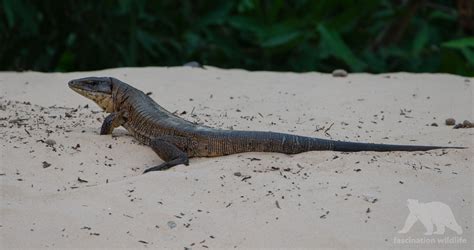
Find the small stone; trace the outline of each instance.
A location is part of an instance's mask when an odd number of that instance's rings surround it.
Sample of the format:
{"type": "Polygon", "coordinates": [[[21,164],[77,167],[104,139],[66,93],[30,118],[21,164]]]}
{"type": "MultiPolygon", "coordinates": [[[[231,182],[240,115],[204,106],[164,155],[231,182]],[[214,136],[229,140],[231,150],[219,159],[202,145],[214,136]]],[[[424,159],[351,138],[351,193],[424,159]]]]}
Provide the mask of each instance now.
{"type": "Polygon", "coordinates": [[[348,74],[346,70],[341,69],[337,69],[333,71],[332,74],[333,77],[346,77],[348,74]]]}
{"type": "Polygon", "coordinates": [[[52,146],[56,144],[56,141],[52,139],[47,139],[45,142],[48,146],[52,146]]]}
{"type": "Polygon", "coordinates": [[[172,229],[175,228],[177,225],[174,221],[168,221],[167,224],[171,230],[172,229]]]}
{"type": "Polygon", "coordinates": [[[453,118],[448,118],[447,120],[446,118],[445,124],[449,126],[455,125],[456,123],[455,119],[453,118]]]}
{"type": "Polygon", "coordinates": [[[43,168],[47,168],[51,166],[51,164],[45,161],[43,161],[42,164],[43,168]]]}
{"type": "Polygon", "coordinates": [[[195,68],[203,68],[203,67],[199,62],[193,61],[189,61],[191,62],[188,62],[184,64],[183,65],[183,66],[195,68]]]}
{"type": "Polygon", "coordinates": [[[243,175],[239,172],[235,172],[234,175],[235,176],[239,177],[243,175]]]}
{"type": "Polygon", "coordinates": [[[436,123],[432,123],[431,126],[438,127],[438,124],[436,123]]]}
{"type": "Polygon", "coordinates": [[[363,194],[362,196],[363,200],[364,200],[370,203],[374,203],[378,201],[378,199],[374,196],[370,194],[363,194]]]}
{"type": "Polygon", "coordinates": [[[472,128],[473,126],[473,125],[470,121],[466,120],[463,121],[463,126],[466,128],[472,128]]]}
{"type": "Polygon", "coordinates": [[[463,128],[463,124],[460,123],[456,125],[452,128],[455,129],[463,128]]]}

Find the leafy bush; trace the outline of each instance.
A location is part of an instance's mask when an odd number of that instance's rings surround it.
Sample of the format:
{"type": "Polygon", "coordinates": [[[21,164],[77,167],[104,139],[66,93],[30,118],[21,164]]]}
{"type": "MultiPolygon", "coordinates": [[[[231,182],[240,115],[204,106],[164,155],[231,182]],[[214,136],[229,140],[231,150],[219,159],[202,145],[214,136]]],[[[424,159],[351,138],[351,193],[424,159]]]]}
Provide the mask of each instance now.
{"type": "Polygon", "coordinates": [[[354,72],[380,72],[399,71],[422,72],[446,72],[470,76],[474,76],[474,26],[473,22],[474,4],[471,0],[450,1],[358,0],[297,0],[289,1],[277,0],[195,1],[185,0],[181,1],[165,0],[158,1],[132,0],[76,1],[70,0],[56,1],[0,0],[0,70],[76,71],[128,66],[172,66],[195,60],[207,64],[225,68],[243,68],[251,70],[302,71],[318,71],[329,72],[336,68],[344,68],[354,72]]]}

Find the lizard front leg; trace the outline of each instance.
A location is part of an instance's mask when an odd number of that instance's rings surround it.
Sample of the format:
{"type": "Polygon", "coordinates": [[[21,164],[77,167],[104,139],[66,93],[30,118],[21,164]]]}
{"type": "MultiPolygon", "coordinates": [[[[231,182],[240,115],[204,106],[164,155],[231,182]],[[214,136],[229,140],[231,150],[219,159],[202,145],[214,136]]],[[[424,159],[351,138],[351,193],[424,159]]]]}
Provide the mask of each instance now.
{"type": "Polygon", "coordinates": [[[125,121],[124,116],[124,112],[113,112],[105,118],[101,127],[100,134],[101,135],[111,134],[114,128],[121,126],[125,121]]]}
{"type": "Polygon", "coordinates": [[[165,170],[177,165],[182,164],[188,165],[189,161],[187,153],[180,149],[175,143],[181,142],[184,138],[168,136],[166,137],[162,137],[151,140],[150,146],[154,151],[154,152],[158,154],[161,159],[165,161],[165,162],[157,166],[146,169],[144,172],[145,173],[153,171],[158,171],[165,170]]]}

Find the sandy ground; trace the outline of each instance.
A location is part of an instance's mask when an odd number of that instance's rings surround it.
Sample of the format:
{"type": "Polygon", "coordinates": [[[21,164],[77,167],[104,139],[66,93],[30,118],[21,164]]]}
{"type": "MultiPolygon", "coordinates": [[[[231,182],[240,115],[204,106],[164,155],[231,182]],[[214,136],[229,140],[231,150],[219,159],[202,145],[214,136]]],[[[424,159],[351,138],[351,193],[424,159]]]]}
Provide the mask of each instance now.
{"type": "MultiPolygon", "coordinates": [[[[473,238],[473,129],[454,129],[443,124],[446,118],[453,117],[459,120],[473,120],[473,79],[445,74],[415,74],[397,73],[380,75],[352,74],[345,78],[335,78],[328,74],[312,73],[300,74],[193,68],[123,68],[92,72],[60,73],[0,73],[0,177],[1,185],[0,248],[25,247],[63,247],[198,248],[304,247],[311,248],[399,248],[410,247],[471,248],[473,238]],[[98,131],[105,114],[93,103],[67,88],[67,80],[86,76],[114,76],[146,92],[165,108],[189,120],[221,128],[285,132],[323,138],[384,143],[467,146],[467,150],[437,150],[428,152],[350,153],[328,152],[309,152],[291,156],[277,153],[250,153],[214,158],[193,158],[188,166],[178,166],[168,171],[141,174],[146,167],[158,165],[161,161],[151,149],[138,143],[122,128],[116,129],[113,136],[99,136],[98,131]],[[417,199],[421,204],[439,200],[449,206],[463,232],[460,236],[447,227],[444,235],[426,236],[423,224],[418,221],[407,234],[399,234],[409,213],[407,199],[417,199]],[[432,243],[427,241],[444,239],[452,241],[432,243]]],[[[424,206],[419,213],[428,216],[424,206]]]]}

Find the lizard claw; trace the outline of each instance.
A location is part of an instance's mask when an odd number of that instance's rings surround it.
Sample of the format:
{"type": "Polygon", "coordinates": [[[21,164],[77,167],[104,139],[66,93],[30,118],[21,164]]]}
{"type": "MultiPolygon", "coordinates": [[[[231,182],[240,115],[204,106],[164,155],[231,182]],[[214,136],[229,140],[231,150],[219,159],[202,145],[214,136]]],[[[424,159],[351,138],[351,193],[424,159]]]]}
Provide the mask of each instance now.
{"type": "Polygon", "coordinates": [[[167,169],[170,167],[160,165],[159,166],[151,167],[147,169],[143,172],[143,174],[154,171],[162,171],[167,169]]]}

